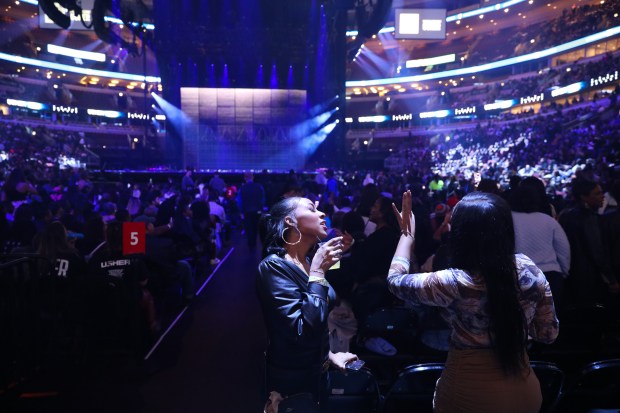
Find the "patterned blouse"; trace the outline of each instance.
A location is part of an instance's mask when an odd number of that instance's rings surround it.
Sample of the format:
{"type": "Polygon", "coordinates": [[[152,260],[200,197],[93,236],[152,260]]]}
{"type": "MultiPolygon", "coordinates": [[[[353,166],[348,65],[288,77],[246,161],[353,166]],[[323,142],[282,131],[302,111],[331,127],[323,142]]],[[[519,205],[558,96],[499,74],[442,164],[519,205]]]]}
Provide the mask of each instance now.
{"type": "MultiPolygon", "coordinates": [[[[443,317],[452,326],[451,346],[458,349],[491,348],[489,333],[489,316],[486,312],[486,288],[483,278],[458,269],[449,269],[436,272],[413,274],[407,274],[409,267],[409,260],[398,256],[393,258],[388,276],[389,290],[401,299],[414,303],[441,307],[440,311],[443,317]]],[[[559,323],[555,313],[554,304],[549,285],[543,273],[528,257],[522,254],[516,254],[515,258],[520,290],[519,298],[528,326],[528,334],[532,339],[545,343],[552,343],[557,336],[559,323]]]]}

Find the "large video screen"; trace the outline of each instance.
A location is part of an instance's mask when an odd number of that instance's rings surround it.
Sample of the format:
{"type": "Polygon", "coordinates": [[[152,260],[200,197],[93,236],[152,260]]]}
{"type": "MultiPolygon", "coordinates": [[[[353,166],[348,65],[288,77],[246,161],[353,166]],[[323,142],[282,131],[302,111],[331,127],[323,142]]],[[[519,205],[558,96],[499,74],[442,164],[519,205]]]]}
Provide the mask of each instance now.
{"type": "Polygon", "coordinates": [[[293,132],[295,125],[305,120],[306,90],[204,88],[196,88],[182,87],[181,92],[181,101],[182,109],[188,119],[183,128],[183,166],[202,169],[243,170],[256,169],[286,170],[303,168],[309,154],[302,138],[293,132]]]}
{"type": "Polygon", "coordinates": [[[395,38],[399,39],[442,40],[446,38],[446,9],[395,9],[395,38]]]}

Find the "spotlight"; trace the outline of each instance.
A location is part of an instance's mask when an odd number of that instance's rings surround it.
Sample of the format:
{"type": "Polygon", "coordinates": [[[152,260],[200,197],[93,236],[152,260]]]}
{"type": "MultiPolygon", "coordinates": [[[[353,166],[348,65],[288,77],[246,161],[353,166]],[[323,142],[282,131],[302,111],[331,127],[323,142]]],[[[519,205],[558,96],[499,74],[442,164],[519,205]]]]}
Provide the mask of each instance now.
{"type": "Polygon", "coordinates": [[[39,4],[44,13],[57,25],[64,29],[68,29],[71,24],[71,20],[69,16],[64,14],[57,6],[56,3],[68,10],[69,13],[73,12],[75,16],[80,16],[82,14],[82,10],[75,0],[40,0],[39,4]]]}

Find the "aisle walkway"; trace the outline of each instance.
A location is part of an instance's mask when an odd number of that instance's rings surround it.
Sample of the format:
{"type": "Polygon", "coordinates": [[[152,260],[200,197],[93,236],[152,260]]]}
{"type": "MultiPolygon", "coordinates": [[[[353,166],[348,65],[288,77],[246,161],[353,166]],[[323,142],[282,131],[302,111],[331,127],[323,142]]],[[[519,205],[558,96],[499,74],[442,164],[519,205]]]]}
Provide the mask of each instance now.
{"type": "Polygon", "coordinates": [[[265,348],[266,338],[261,314],[255,292],[255,274],[260,254],[258,250],[250,252],[242,238],[235,242],[228,255],[213,272],[200,294],[149,358],[149,364],[156,366],[156,371],[141,384],[140,392],[145,412],[223,412],[240,413],[260,411],[262,399],[261,393],[263,352],[265,348]]]}
{"type": "MultiPolygon", "coordinates": [[[[203,287],[191,305],[181,310],[176,324],[163,326],[165,332],[142,366],[125,358],[115,359],[103,358],[87,362],[61,359],[17,383],[9,390],[10,394],[0,394],[0,412],[47,413],[176,413],[208,413],[212,412],[243,413],[262,411],[263,354],[267,340],[255,291],[255,276],[260,256],[259,250],[249,252],[243,236],[235,236],[222,262],[205,276],[199,278],[197,288],[203,287]]],[[[166,319],[174,320],[176,314],[166,315],[166,319]]]]}

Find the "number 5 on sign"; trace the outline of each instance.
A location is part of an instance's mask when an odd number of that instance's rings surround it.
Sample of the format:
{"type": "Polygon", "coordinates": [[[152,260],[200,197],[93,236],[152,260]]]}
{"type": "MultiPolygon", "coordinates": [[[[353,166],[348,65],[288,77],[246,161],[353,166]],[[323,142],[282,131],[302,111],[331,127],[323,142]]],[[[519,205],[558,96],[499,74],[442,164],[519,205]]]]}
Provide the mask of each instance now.
{"type": "Polygon", "coordinates": [[[144,222],[125,222],[123,225],[123,255],[137,254],[141,254],[145,253],[146,241],[145,237],[146,233],[146,227],[144,222]]]}

